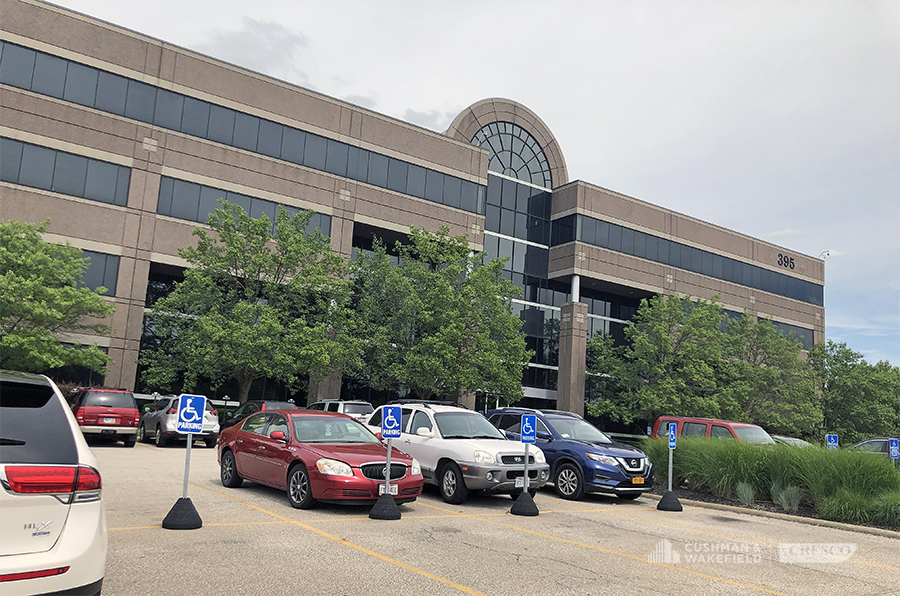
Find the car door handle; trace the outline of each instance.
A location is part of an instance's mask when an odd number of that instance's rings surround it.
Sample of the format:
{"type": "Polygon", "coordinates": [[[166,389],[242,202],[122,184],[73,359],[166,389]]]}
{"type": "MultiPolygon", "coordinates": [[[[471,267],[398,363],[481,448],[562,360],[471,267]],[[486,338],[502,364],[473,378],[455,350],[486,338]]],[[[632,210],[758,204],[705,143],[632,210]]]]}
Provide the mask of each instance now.
{"type": "Polygon", "coordinates": [[[408,445],[412,443],[411,442],[409,439],[407,439],[403,442],[408,445]]]}
{"type": "Polygon", "coordinates": [[[266,448],[265,446],[261,445],[259,447],[258,445],[258,450],[265,450],[266,448]]]}
{"type": "Polygon", "coordinates": [[[237,439],[236,443],[237,441],[237,443],[241,443],[244,441],[241,439],[237,439]]]}

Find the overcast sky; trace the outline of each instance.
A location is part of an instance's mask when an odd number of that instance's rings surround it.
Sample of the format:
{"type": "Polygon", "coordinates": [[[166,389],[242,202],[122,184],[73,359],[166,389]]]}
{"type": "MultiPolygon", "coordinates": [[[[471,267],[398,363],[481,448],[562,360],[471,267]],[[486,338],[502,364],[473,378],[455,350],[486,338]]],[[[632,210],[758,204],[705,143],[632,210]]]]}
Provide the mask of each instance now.
{"type": "Polygon", "coordinates": [[[116,0],[56,0],[58,4],[442,133],[461,110],[481,99],[500,96],[522,103],[540,116],[559,140],[572,180],[579,179],[815,257],[826,251],[826,337],[862,353],[871,364],[884,359],[900,367],[900,1],[883,1],[582,1],[514,1],[156,0],[147,3],[116,0]]]}

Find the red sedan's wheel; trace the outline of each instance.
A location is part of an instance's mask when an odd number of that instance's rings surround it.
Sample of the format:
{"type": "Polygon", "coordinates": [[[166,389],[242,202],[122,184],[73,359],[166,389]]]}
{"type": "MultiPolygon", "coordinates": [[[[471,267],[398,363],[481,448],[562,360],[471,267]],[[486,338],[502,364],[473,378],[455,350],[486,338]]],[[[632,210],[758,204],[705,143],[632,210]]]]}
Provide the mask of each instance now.
{"type": "Polygon", "coordinates": [[[287,492],[288,497],[291,504],[294,508],[305,509],[309,509],[315,507],[317,501],[313,498],[311,489],[310,478],[308,472],[303,464],[298,463],[294,465],[288,473],[287,492]]]}
{"type": "Polygon", "coordinates": [[[243,479],[237,474],[235,459],[233,453],[229,450],[222,454],[220,474],[221,484],[226,487],[235,488],[241,486],[243,479]]]}

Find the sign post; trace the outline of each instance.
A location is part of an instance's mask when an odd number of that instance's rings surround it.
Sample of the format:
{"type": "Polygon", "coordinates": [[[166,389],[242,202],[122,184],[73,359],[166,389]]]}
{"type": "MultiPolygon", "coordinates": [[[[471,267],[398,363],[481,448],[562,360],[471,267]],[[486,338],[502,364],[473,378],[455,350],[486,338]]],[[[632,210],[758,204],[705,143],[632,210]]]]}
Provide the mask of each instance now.
{"type": "MultiPolygon", "coordinates": [[[[191,449],[193,441],[193,436],[188,436],[186,450],[183,495],[176,503],[163,521],[162,526],[168,529],[196,529],[202,527],[202,521],[187,494],[189,478],[191,449]]],[[[178,401],[178,417],[176,429],[178,433],[190,435],[201,433],[206,404],[206,397],[201,395],[181,394],[178,401]]]]}
{"type": "Polygon", "coordinates": [[[669,449],[668,470],[668,489],[659,502],[657,508],[658,510],[671,511],[682,511],[683,509],[673,491],[673,453],[676,448],[677,436],[677,423],[670,422],[668,428],[668,445],[669,449]]]}
{"type": "Polygon", "coordinates": [[[828,450],[833,450],[837,451],[839,444],[838,434],[826,434],[826,446],[828,450]]]}
{"type": "Polygon", "coordinates": [[[373,519],[386,519],[391,520],[400,519],[401,513],[391,493],[391,463],[392,439],[400,438],[402,427],[401,422],[402,418],[401,407],[388,405],[382,408],[382,439],[386,440],[387,453],[384,473],[385,477],[383,487],[379,487],[381,494],[370,512],[369,517],[373,519]]]}
{"type": "MultiPolygon", "coordinates": [[[[520,431],[521,442],[523,443],[525,448],[524,467],[524,472],[522,480],[522,491],[517,498],[510,512],[516,515],[537,516],[539,512],[529,491],[529,474],[528,467],[530,451],[528,447],[536,442],[536,414],[523,414],[521,418],[520,431]]],[[[515,484],[518,488],[518,479],[515,484]]]]}

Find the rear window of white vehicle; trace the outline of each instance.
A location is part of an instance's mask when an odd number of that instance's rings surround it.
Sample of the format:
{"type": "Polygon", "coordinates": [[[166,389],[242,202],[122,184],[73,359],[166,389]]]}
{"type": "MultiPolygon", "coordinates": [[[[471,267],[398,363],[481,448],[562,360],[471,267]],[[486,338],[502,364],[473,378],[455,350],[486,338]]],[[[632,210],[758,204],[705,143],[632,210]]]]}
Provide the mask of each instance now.
{"type": "Polygon", "coordinates": [[[24,381],[3,379],[0,383],[0,461],[5,463],[48,464],[78,464],[77,451],[72,431],[63,403],[56,397],[50,385],[24,381]]]}

